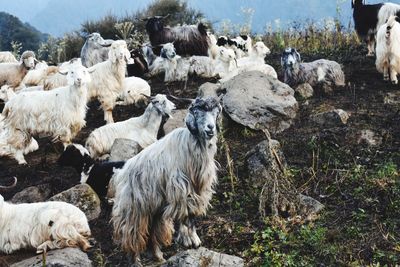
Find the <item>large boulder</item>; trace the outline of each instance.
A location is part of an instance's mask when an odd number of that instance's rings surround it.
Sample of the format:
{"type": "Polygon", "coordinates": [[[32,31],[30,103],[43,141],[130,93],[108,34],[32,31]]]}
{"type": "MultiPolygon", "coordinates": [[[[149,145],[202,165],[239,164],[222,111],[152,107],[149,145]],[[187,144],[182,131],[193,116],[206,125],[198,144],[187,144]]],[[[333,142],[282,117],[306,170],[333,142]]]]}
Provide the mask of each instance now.
{"type": "Polygon", "coordinates": [[[112,161],[125,161],[133,157],[139,153],[142,149],[142,148],[136,141],[128,139],[121,138],[117,138],[114,142],[111,148],[110,156],[109,160],[112,161]]]}
{"type": "Polygon", "coordinates": [[[167,122],[165,123],[163,127],[165,135],[166,135],[176,129],[182,127],[186,127],[185,124],[185,119],[188,112],[188,110],[186,109],[184,110],[174,110],[172,113],[172,118],[169,118],[167,122]]]}
{"type": "Polygon", "coordinates": [[[21,191],[15,194],[11,200],[12,203],[29,203],[42,202],[49,198],[51,196],[51,192],[52,190],[50,184],[44,184],[40,185],[28,187],[21,191]]]}
{"type": "Polygon", "coordinates": [[[244,260],[238,257],[212,251],[207,249],[203,247],[199,247],[201,248],[183,251],[172,257],[168,261],[161,266],[166,267],[226,267],[232,267],[230,266],[240,267],[244,266],[244,260]]]}
{"type": "Polygon", "coordinates": [[[298,104],[294,96],[294,90],[287,85],[276,79],[256,71],[252,71],[239,74],[221,85],[221,90],[227,92],[223,98],[223,105],[224,109],[231,119],[238,123],[256,130],[262,130],[267,129],[272,133],[277,133],[289,128],[297,114],[298,108],[298,104]]]}
{"type": "Polygon", "coordinates": [[[198,96],[199,97],[205,98],[208,97],[218,97],[218,93],[221,88],[221,86],[222,85],[218,84],[208,82],[203,84],[199,87],[198,96]]]}
{"type": "Polygon", "coordinates": [[[64,249],[52,250],[47,253],[45,259],[47,264],[43,265],[43,255],[41,254],[13,264],[9,267],[40,267],[44,266],[51,267],[68,267],[72,266],[87,267],[91,267],[92,263],[88,257],[86,253],[82,252],[79,248],[66,248],[64,249]]]}
{"type": "Polygon", "coordinates": [[[95,192],[89,185],[85,184],[79,184],[50,198],[49,201],[61,201],[69,203],[79,208],[84,212],[86,216],[89,221],[96,219],[99,217],[101,211],[100,200],[98,196],[95,192]]]}

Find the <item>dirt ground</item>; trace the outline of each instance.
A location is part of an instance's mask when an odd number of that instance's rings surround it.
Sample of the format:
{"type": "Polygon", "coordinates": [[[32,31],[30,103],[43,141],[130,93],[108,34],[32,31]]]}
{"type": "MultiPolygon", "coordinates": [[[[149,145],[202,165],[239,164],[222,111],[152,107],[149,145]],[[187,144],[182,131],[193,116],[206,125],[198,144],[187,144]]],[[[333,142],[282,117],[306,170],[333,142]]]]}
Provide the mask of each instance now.
{"type": "MultiPolygon", "coordinates": [[[[300,170],[294,177],[294,182],[299,191],[320,201],[325,205],[325,211],[318,223],[328,228],[334,239],[349,247],[350,252],[340,251],[336,262],[345,265],[355,260],[349,255],[354,254],[358,262],[369,263],[374,262],[372,245],[389,250],[393,243],[378,234],[357,239],[342,237],[340,232],[345,225],[354,219],[354,210],[366,207],[344,188],[331,191],[330,185],[340,187],[345,184],[338,184],[335,169],[349,169],[357,163],[371,169],[390,160],[399,165],[400,130],[399,105],[384,105],[384,98],[387,93],[399,91],[399,86],[393,86],[382,81],[382,76],[375,70],[374,59],[364,57],[364,51],[351,50],[328,56],[344,65],[348,86],[328,95],[317,92],[313,98],[299,102],[300,110],[293,126],[284,132],[272,137],[281,142],[289,167],[300,170]],[[308,119],[311,114],[331,106],[343,109],[351,114],[347,126],[325,129],[315,125],[308,119]],[[373,148],[358,143],[359,131],[367,129],[377,132],[382,139],[382,144],[373,148]],[[315,160],[320,168],[316,170],[317,175],[310,175],[309,170],[315,160]],[[316,144],[319,158],[315,159],[315,155],[310,148],[310,139],[316,144]]],[[[255,255],[248,252],[255,241],[255,234],[265,228],[264,222],[258,216],[258,198],[246,181],[247,175],[244,169],[244,156],[253,147],[264,139],[263,133],[252,131],[232,122],[225,130],[225,138],[229,146],[235,169],[236,180],[232,182],[227,173],[225,152],[219,150],[217,159],[221,164],[218,187],[212,202],[213,206],[206,217],[197,219],[198,232],[204,246],[210,249],[243,257],[248,265],[258,265],[254,260],[255,255]]],[[[29,186],[50,183],[54,195],[71,187],[79,182],[80,176],[73,169],[57,167],[56,161],[62,151],[61,144],[53,144],[46,138],[39,138],[40,150],[25,156],[29,165],[20,167],[13,159],[0,158],[0,184],[8,183],[13,176],[18,177],[18,186],[4,195],[5,199],[9,199],[16,193],[29,186]]],[[[97,266],[127,266],[126,257],[112,241],[112,227],[109,222],[111,207],[103,199],[101,217],[90,224],[94,240],[94,246],[88,254],[97,266]]],[[[165,92],[169,90],[176,95],[194,97],[199,86],[206,81],[196,79],[190,80],[185,91],[182,91],[183,84],[164,85],[159,78],[151,81],[153,94],[165,92]]],[[[82,144],[90,132],[103,124],[103,113],[99,108],[98,103],[94,102],[90,106],[87,116],[87,125],[74,141],[82,144]]],[[[119,121],[141,114],[142,110],[131,106],[117,108],[114,112],[114,118],[119,121]]],[[[33,255],[33,252],[23,252],[10,256],[0,256],[0,262],[5,259],[10,263],[28,255],[33,255]]],[[[167,258],[183,248],[174,246],[163,249],[167,258]]],[[[279,70],[279,54],[274,54],[267,60],[279,70]]],[[[384,221],[389,215],[376,211],[377,215],[373,220],[384,221]]],[[[302,55],[305,61],[318,58],[323,55],[302,55]]],[[[399,240],[399,228],[393,230],[395,240],[399,240]]],[[[364,228],[375,232],[372,222],[364,228]]],[[[394,263],[385,258],[384,262],[394,263]]]]}

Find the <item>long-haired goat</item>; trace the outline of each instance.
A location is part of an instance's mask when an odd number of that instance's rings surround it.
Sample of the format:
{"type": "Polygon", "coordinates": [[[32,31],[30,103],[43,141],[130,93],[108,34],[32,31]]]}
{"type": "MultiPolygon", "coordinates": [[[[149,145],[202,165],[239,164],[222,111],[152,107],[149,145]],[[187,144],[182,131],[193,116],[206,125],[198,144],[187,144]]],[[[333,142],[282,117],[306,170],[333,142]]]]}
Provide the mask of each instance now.
{"type": "Polygon", "coordinates": [[[30,69],[34,68],[36,59],[34,52],[30,51],[25,51],[21,56],[20,62],[14,63],[0,63],[0,86],[7,84],[15,89],[19,89],[24,87],[22,82],[25,76],[30,69]]]}
{"type": "Polygon", "coordinates": [[[47,68],[47,71],[45,76],[43,80],[43,86],[44,90],[51,90],[55,88],[63,87],[68,85],[68,82],[66,76],[61,73],[63,73],[68,71],[72,66],[77,65],[79,66],[83,64],[80,58],[74,58],[70,60],[62,63],[57,66],[51,66],[47,68]]]}
{"type": "Polygon", "coordinates": [[[99,158],[101,156],[109,153],[116,138],[124,138],[134,140],[143,148],[148,146],[157,140],[157,134],[161,124],[163,117],[170,117],[173,109],[175,109],[175,105],[164,96],[159,94],[154,97],[151,100],[143,115],[123,121],[105,125],[93,131],[89,136],[86,142],[86,147],[89,151],[91,156],[95,159],[99,158]]]}
{"type": "Polygon", "coordinates": [[[79,247],[84,250],[90,249],[90,245],[87,239],[91,234],[87,219],[84,213],[76,207],[70,204],[63,202],[46,202],[26,204],[12,204],[4,201],[4,197],[0,195],[0,251],[9,254],[21,249],[28,248],[34,248],[38,254],[48,250],[69,247],[79,247]]]}
{"type": "Polygon", "coordinates": [[[127,105],[134,104],[138,106],[143,103],[147,103],[148,97],[150,97],[151,93],[151,88],[148,82],[141,78],[137,77],[128,77],[124,79],[123,86],[123,91],[121,95],[119,97],[119,101],[116,102],[117,105],[127,105]]]}
{"type": "Polygon", "coordinates": [[[112,111],[116,104],[116,101],[123,91],[123,84],[125,76],[127,61],[130,57],[130,55],[126,42],[122,40],[112,42],[108,60],[97,64],[89,68],[96,71],[91,74],[92,82],[88,85],[89,91],[89,98],[97,98],[102,106],[104,113],[104,120],[108,123],[112,123],[113,121],[112,111]]]}
{"type": "Polygon", "coordinates": [[[201,242],[197,234],[193,221],[194,216],[205,215],[213,193],[213,188],[217,181],[217,169],[214,157],[217,150],[217,133],[216,120],[222,108],[214,97],[206,99],[196,99],[189,108],[189,112],[186,118],[187,128],[180,128],[173,131],[126,162],[125,166],[118,173],[114,180],[116,192],[112,215],[112,222],[114,226],[114,238],[118,241],[134,262],[138,263],[140,254],[149,246],[157,260],[163,260],[163,255],[159,246],[171,244],[174,220],[180,224],[178,240],[186,246],[200,247],[201,242]]]}
{"type": "Polygon", "coordinates": [[[86,38],[85,44],[82,47],[80,56],[82,60],[82,65],[86,67],[90,67],[96,64],[108,60],[108,53],[111,45],[114,40],[104,40],[99,33],[94,32],[94,33],[89,34],[86,38]]]}
{"type": "Polygon", "coordinates": [[[164,20],[167,16],[164,17],[158,16],[146,19],[146,30],[149,36],[150,42],[154,48],[154,54],[160,55],[160,48],[157,47],[166,43],[173,42],[176,48],[177,54],[183,56],[190,56],[194,55],[203,56],[208,56],[209,38],[207,34],[206,27],[202,22],[197,25],[187,25],[171,27],[164,27],[164,20]]]}
{"type": "Polygon", "coordinates": [[[378,31],[377,37],[376,60],[376,67],[379,72],[383,74],[384,80],[389,80],[389,75],[391,80],[393,84],[397,84],[398,82],[397,76],[400,71],[400,25],[399,23],[400,19],[396,16],[391,16],[386,23],[382,25],[378,31]]]}
{"type": "Polygon", "coordinates": [[[125,163],[124,161],[112,162],[95,162],[91,157],[87,149],[81,145],[77,144],[70,144],[65,150],[58,160],[58,164],[62,166],[69,166],[74,168],[80,175],[80,183],[86,183],[100,196],[106,196],[107,194],[109,183],[118,170],[122,168],[125,163]]]}
{"type": "Polygon", "coordinates": [[[13,132],[7,142],[16,149],[24,150],[32,135],[39,134],[47,134],[55,140],[60,140],[63,144],[65,148],[86,123],[85,119],[87,108],[87,85],[90,81],[90,73],[85,67],[76,65],[69,70],[67,77],[69,86],[59,88],[49,91],[38,91],[22,93],[15,96],[7,102],[2,113],[4,117],[4,126],[13,132]]]}
{"type": "Polygon", "coordinates": [[[283,68],[284,74],[284,82],[290,86],[294,86],[305,83],[309,83],[313,87],[319,85],[335,86],[338,87],[345,86],[345,76],[339,63],[333,61],[322,59],[318,60],[308,63],[301,63],[301,58],[299,53],[293,48],[287,48],[283,53],[281,59],[281,64],[283,68]]]}

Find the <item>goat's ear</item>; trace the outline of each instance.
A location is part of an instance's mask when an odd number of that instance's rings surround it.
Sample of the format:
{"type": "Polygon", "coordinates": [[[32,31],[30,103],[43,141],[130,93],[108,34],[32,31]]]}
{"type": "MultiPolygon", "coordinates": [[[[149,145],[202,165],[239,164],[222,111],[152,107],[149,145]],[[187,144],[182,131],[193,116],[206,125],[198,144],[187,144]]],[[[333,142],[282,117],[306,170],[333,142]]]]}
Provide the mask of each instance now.
{"type": "Polygon", "coordinates": [[[109,47],[113,44],[111,43],[104,43],[100,44],[102,47],[109,47]]]}
{"type": "Polygon", "coordinates": [[[198,131],[197,124],[196,120],[194,116],[189,109],[189,112],[186,117],[185,122],[188,129],[191,133],[193,135],[198,135],[198,131]]]}
{"type": "Polygon", "coordinates": [[[88,71],[90,73],[92,73],[96,71],[97,70],[93,68],[89,68],[88,71]]]}
{"type": "Polygon", "coordinates": [[[299,61],[300,63],[301,59],[300,53],[295,50],[295,55],[298,61],[299,61]]]}
{"type": "Polygon", "coordinates": [[[68,73],[68,71],[63,71],[59,70],[58,73],[62,75],[67,75],[68,73]]]}

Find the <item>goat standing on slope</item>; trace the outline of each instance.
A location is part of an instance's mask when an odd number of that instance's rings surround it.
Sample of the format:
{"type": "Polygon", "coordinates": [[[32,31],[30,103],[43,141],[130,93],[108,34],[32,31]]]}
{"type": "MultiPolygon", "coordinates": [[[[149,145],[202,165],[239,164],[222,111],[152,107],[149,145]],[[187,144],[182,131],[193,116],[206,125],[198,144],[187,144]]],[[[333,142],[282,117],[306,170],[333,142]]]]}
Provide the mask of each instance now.
{"type": "Polygon", "coordinates": [[[82,60],[82,65],[86,67],[90,67],[96,64],[108,60],[108,53],[113,40],[104,40],[99,33],[94,32],[94,33],[89,34],[86,38],[85,44],[82,47],[80,56],[82,60]]]}
{"type": "Polygon", "coordinates": [[[186,246],[199,247],[201,242],[196,232],[193,220],[195,216],[205,215],[213,193],[213,188],[217,182],[217,169],[214,158],[217,148],[217,132],[216,121],[221,109],[218,100],[211,98],[197,100],[190,106],[186,121],[187,128],[178,128],[155,143],[146,148],[140,153],[126,162],[125,166],[118,173],[114,180],[116,192],[112,215],[112,222],[114,226],[114,236],[135,263],[139,264],[140,254],[149,246],[157,260],[162,261],[163,255],[160,249],[161,245],[171,245],[174,219],[180,224],[178,240],[186,246]]]}

